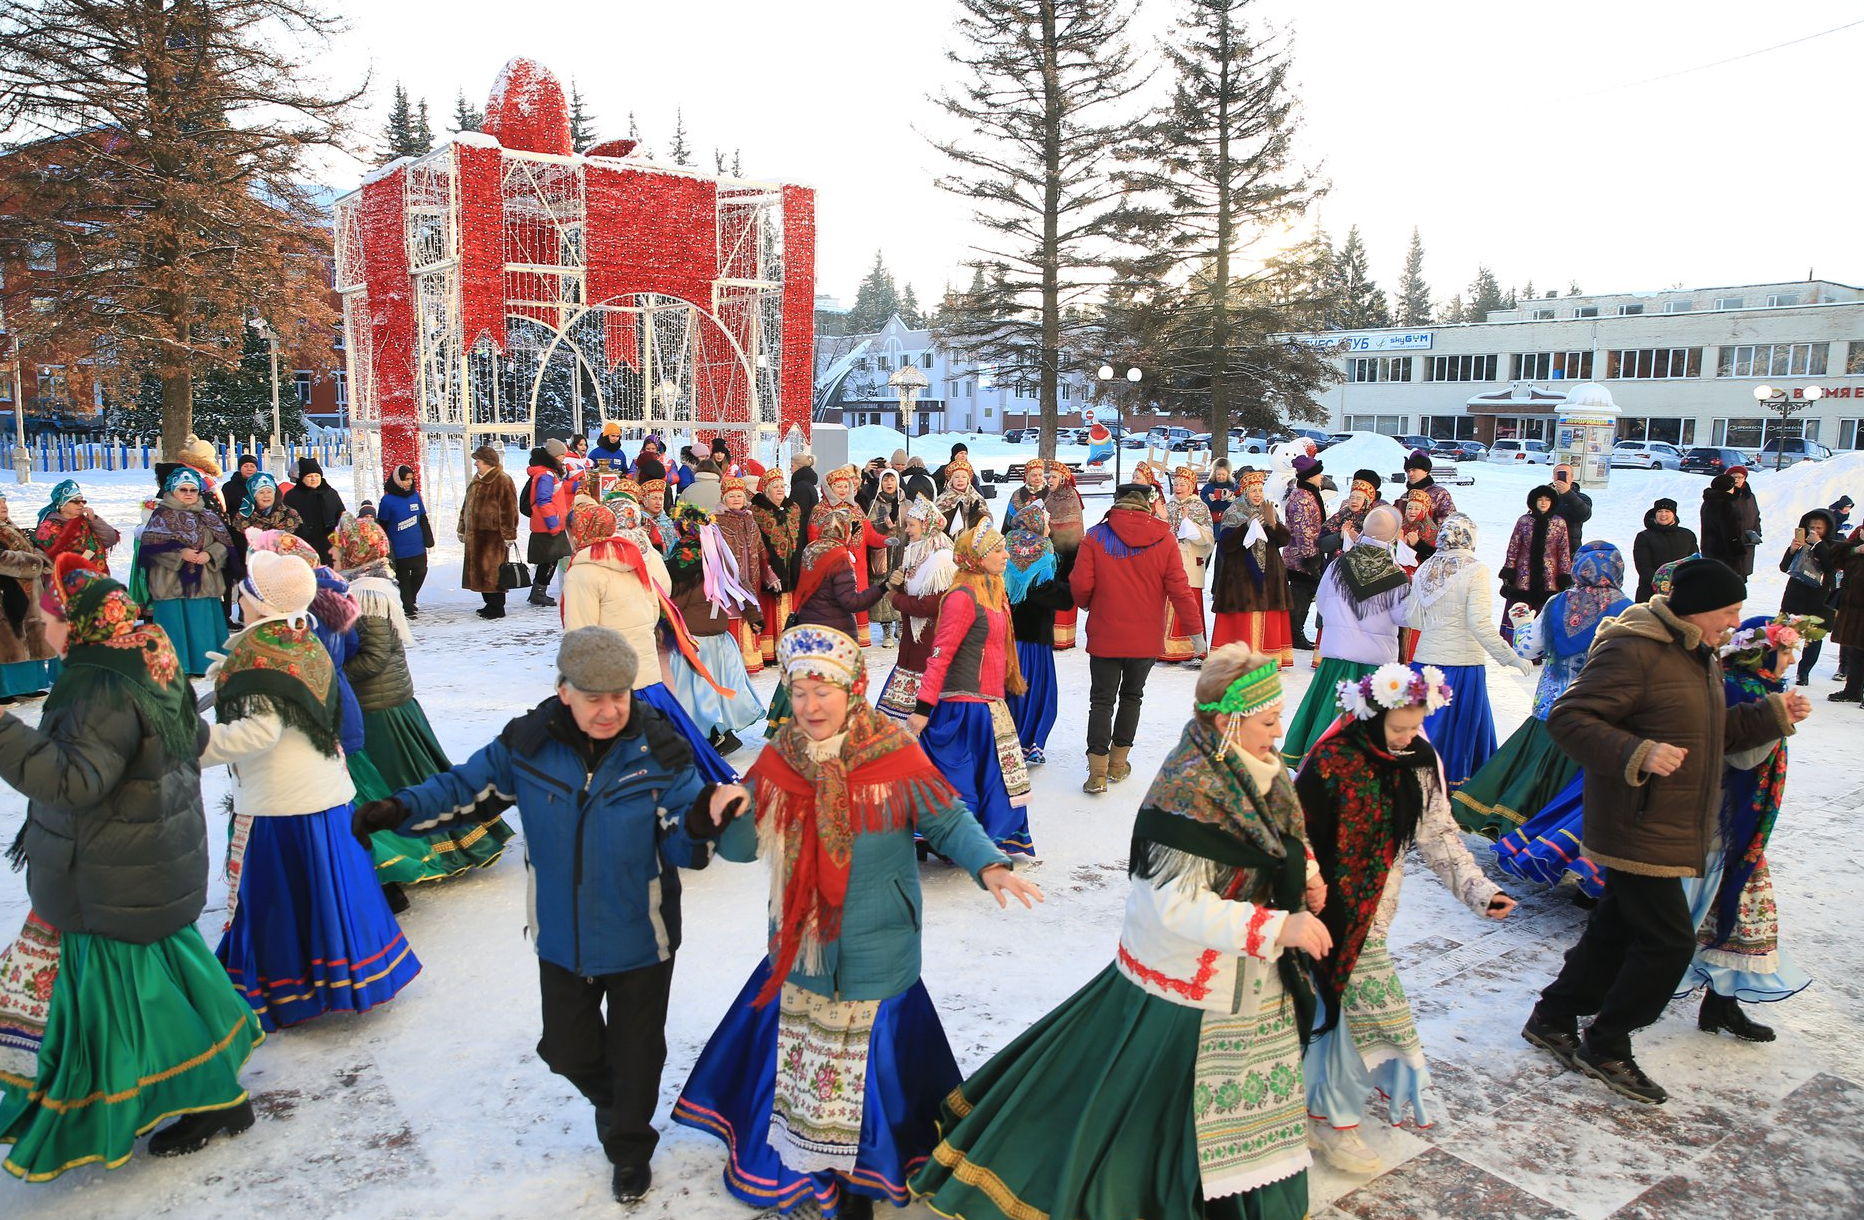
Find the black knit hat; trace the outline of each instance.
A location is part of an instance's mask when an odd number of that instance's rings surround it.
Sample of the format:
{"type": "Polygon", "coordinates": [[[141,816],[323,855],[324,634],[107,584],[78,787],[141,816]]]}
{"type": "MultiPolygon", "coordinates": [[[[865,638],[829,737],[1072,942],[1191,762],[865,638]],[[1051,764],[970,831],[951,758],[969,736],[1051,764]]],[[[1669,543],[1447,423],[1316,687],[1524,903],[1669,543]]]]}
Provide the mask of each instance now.
{"type": "Polygon", "coordinates": [[[1698,557],[1683,562],[1675,571],[1667,604],[1671,612],[1680,616],[1708,612],[1739,604],[1747,598],[1745,579],[1729,566],[1714,558],[1698,557]]]}
{"type": "Polygon", "coordinates": [[[968,453],[968,445],[963,442],[956,442],[951,446],[950,455],[955,458],[959,453],[968,453]]]}
{"type": "Polygon", "coordinates": [[[1409,454],[1403,464],[1403,468],[1407,471],[1415,469],[1429,474],[1433,469],[1433,461],[1422,449],[1415,449],[1409,454]]]}
{"type": "Polygon", "coordinates": [[[300,458],[297,465],[297,473],[300,480],[305,476],[312,473],[322,474],[323,470],[319,462],[314,458],[307,456],[300,458]]]}
{"type": "Polygon", "coordinates": [[[1678,502],[1674,499],[1665,497],[1657,499],[1652,506],[1652,511],[1661,510],[1667,510],[1673,513],[1678,513],[1678,502]]]}

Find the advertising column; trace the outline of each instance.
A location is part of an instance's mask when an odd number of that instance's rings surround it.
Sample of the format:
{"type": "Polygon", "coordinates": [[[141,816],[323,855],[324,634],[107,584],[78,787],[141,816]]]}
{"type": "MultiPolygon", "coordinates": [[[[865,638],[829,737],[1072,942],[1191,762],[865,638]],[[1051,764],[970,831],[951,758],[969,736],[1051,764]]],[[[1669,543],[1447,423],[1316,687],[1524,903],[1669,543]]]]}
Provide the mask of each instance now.
{"type": "Polygon", "coordinates": [[[1583,485],[1602,488],[1609,482],[1610,460],[1620,411],[1607,388],[1594,382],[1575,386],[1558,412],[1553,446],[1555,463],[1571,465],[1583,485]]]}

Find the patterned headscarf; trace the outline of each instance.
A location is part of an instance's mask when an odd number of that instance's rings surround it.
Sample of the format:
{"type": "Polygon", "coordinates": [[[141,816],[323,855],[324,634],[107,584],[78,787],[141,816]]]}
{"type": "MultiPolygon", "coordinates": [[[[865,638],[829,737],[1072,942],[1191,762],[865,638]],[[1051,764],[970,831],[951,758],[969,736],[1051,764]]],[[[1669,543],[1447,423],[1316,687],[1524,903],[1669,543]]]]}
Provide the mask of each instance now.
{"type": "Polygon", "coordinates": [[[331,545],[335,566],[351,580],[360,575],[387,574],[390,551],[389,539],[380,525],[374,519],[358,519],[345,512],[332,534],[331,545]]]}
{"type": "Polygon", "coordinates": [[[567,529],[573,549],[579,551],[613,536],[617,529],[617,512],[607,504],[582,503],[573,508],[570,514],[567,529]]]}
{"type": "Polygon", "coordinates": [[[203,479],[199,472],[187,466],[179,466],[169,473],[162,485],[162,494],[166,496],[174,493],[181,488],[191,488],[199,492],[203,486],[203,479]]]}
{"type": "Polygon", "coordinates": [[[1697,552],[1683,558],[1669,562],[1659,567],[1653,576],[1652,583],[1652,596],[1669,596],[1677,569],[1691,560],[1702,558],[1701,552],[1697,552]]]}
{"type": "Polygon", "coordinates": [[[1625,574],[1625,563],[1621,550],[1608,541],[1595,541],[1584,544],[1574,559],[1572,571],[1575,584],[1550,601],[1543,613],[1548,620],[1548,648],[1559,656],[1573,656],[1587,652],[1603,619],[1622,613],[1630,603],[1622,587],[1625,574]]]}
{"type": "Polygon", "coordinates": [[[1011,604],[1020,604],[1031,588],[1054,578],[1057,571],[1057,560],[1046,530],[1046,513],[1039,503],[1030,503],[1016,515],[1013,529],[1007,537],[1010,562],[1002,578],[1011,604]]]}
{"type": "Polygon", "coordinates": [[[1477,530],[1476,522],[1464,513],[1453,513],[1446,517],[1437,532],[1437,551],[1420,565],[1413,578],[1414,593],[1425,606],[1433,605],[1448,588],[1452,578],[1466,568],[1478,562],[1475,553],[1477,530]]]}
{"type": "Polygon", "coordinates": [[[824,626],[805,624],[790,628],[779,639],[777,649],[779,667],[787,682],[800,678],[819,681],[840,687],[856,697],[864,695],[867,688],[867,672],[862,651],[857,642],[843,633],[824,626]]]}
{"type": "Polygon", "coordinates": [[[251,517],[257,510],[257,495],[261,490],[270,489],[274,494],[273,506],[277,507],[278,485],[277,480],[270,473],[260,472],[250,477],[246,482],[243,497],[237,510],[241,516],[251,517]]]}
{"type": "Polygon", "coordinates": [[[61,480],[54,486],[49,502],[39,513],[37,520],[42,523],[62,510],[64,506],[72,500],[84,498],[82,490],[74,480],[61,480]]]}

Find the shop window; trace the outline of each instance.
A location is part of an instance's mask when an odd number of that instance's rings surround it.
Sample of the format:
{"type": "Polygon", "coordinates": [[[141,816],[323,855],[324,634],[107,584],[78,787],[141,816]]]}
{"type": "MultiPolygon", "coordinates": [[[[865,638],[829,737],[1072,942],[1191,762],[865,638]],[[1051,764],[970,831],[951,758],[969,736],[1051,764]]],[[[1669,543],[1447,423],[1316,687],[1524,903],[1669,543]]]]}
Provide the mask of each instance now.
{"type": "MultiPolygon", "coordinates": [[[[1754,345],[1732,345],[1720,348],[1717,376],[1738,378],[1757,377],[1823,376],[1827,373],[1829,343],[1779,343],[1754,345]]],[[[1853,343],[1853,364],[1859,345],[1853,343]]]]}
{"type": "Polygon", "coordinates": [[[1559,352],[1517,353],[1512,358],[1512,380],[1549,380],[1564,379],[1587,380],[1592,377],[1593,354],[1590,350],[1559,352]]]}
{"type": "Polygon", "coordinates": [[[1497,359],[1496,355],[1472,355],[1450,356],[1431,356],[1429,366],[1429,380],[1439,382],[1491,381],[1496,379],[1497,359]]]}
{"type": "Polygon", "coordinates": [[[1701,348],[1657,348],[1616,350],[1607,353],[1605,377],[1620,379],[1654,379],[1700,377],[1701,348]]]}

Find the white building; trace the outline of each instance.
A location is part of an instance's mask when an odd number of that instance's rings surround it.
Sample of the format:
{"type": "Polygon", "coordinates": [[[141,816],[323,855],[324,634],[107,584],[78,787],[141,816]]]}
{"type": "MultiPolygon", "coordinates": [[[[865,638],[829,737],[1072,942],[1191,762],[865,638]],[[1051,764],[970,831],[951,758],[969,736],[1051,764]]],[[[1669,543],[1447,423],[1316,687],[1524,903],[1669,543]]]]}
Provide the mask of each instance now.
{"type": "Polygon", "coordinates": [[[1490,441],[1499,438],[1551,439],[1552,418],[1564,400],[1564,382],[1605,383],[1623,413],[1618,438],[1758,449],[1781,425],[1781,415],[1758,402],[1754,390],[1764,384],[1799,406],[1786,423],[1786,435],[1805,435],[1837,450],[1864,447],[1864,290],[1826,280],[1550,298],[1520,302],[1516,309],[1491,312],[1485,322],[1298,336],[1309,343],[1346,344],[1338,359],[1343,379],[1320,398],[1336,429],[1490,441]],[[1804,391],[1818,385],[1824,397],[1808,403],[1804,391]]]}
{"type": "MultiPolygon", "coordinates": [[[[816,337],[815,411],[817,420],[849,425],[878,424],[900,428],[898,396],[888,378],[908,362],[920,368],[930,384],[916,402],[914,435],[943,431],[996,432],[1040,424],[1036,383],[998,374],[994,367],[980,366],[936,345],[931,330],[909,328],[895,315],[880,331],[861,335],[816,337]]],[[[1063,372],[1059,405],[1066,424],[1088,402],[1089,380],[1079,372],[1063,372]]]]}

